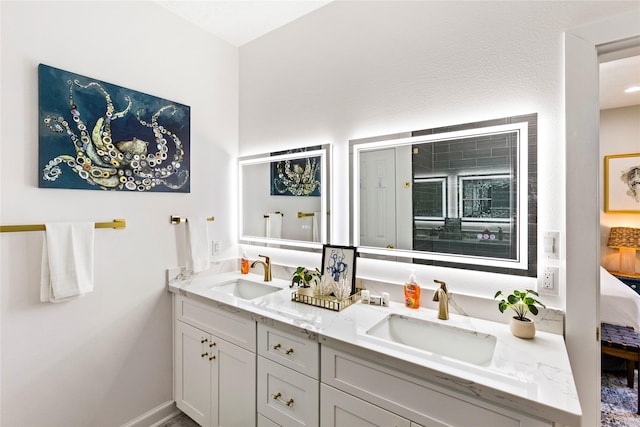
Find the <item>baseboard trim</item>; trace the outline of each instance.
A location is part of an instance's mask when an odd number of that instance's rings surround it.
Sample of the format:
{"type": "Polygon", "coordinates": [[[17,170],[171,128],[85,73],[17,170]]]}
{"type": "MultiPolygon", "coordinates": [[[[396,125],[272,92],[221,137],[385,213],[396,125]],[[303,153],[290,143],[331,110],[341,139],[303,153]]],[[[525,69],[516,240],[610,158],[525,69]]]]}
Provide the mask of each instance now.
{"type": "Polygon", "coordinates": [[[174,401],[167,401],[123,425],[120,427],[158,427],[167,421],[180,413],[176,406],[174,401]]]}

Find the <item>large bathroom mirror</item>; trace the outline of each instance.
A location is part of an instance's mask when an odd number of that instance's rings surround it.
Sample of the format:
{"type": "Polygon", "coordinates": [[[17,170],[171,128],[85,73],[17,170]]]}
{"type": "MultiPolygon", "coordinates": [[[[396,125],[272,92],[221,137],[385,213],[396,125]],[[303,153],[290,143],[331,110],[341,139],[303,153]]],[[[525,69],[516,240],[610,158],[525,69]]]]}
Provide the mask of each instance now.
{"type": "Polygon", "coordinates": [[[323,244],[328,242],[329,232],[327,216],[329,212],[329,172],[330,144],[296,149],[243,158],[239,159],[239,186],[241,193],[239,197],[239,211],[240,215],[239,228],[241,242],[281,247],[307,248],[312,250],[321,249],[323,244]]]}
{"type": "Polygon", "coordinates": [[[536,191],[537,114],[532,114],[434,129],[420,130],[384,137],[377,137],[351,141],[352,167],[352,244],[358,247],[361,256],[535,277],[537,273],[537,256],[536,252],[537,216],[536,191]]]}

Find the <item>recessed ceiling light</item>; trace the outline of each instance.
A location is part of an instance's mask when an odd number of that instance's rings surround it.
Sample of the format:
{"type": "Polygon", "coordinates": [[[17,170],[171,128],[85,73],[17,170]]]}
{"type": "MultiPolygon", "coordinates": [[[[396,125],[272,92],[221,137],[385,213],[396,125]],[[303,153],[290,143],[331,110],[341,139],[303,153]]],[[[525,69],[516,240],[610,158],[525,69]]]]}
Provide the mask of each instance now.
{"type": "Polygon", "coordinates": [[[633,86],[628,88],[623,92],[628,93],[632,93],[640,91],[640,86],[633,86]]]}

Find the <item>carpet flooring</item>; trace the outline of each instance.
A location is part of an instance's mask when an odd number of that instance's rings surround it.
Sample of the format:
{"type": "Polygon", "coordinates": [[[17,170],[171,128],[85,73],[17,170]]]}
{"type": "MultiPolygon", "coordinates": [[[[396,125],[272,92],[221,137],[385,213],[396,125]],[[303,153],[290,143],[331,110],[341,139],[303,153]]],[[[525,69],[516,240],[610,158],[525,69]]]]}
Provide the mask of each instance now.
{"type": "MultiPolygon", "coordinates": [[[[636,426],[640,427],[640,415],[637,414],[637,405],[638,401],[637,390],[627,387],[626,372],[622,371],[610,372],[604,371],[601,377],[601,427],[632,427],[636,426]]],[[[636,369],[634,384],[638,384],[638,372],[636,369]]]]}
{"type": "MultiPolygon", "coordinates": [[[[640,415],[637,414],[637,390],[627,387],[626,374],[623,370],[613,372],[603,372],[601,379],[601,427],[640,427],[640,415]]],[[[164,423],[161,427],[198,427],[198,424],[184,414],[181,414],[164,423]]],[[[634,384],[637,384],[638,378],[638,371],[636,370],[635,374],[636,376],[634,384]]]]}

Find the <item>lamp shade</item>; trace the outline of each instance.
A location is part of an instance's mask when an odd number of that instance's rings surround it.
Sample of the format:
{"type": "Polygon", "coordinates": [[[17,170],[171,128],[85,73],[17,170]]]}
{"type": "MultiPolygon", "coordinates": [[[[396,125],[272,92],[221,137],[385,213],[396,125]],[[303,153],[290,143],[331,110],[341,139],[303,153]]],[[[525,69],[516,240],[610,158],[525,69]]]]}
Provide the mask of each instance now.
{"type": "Polygon", "coordinates": [[[640,229],[636,228],[624,227],[612,227],[610,230],[608,242],[607,246],[613,248],[625,248],[640,249],[640,229]]]}

